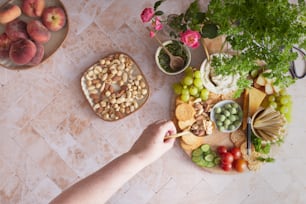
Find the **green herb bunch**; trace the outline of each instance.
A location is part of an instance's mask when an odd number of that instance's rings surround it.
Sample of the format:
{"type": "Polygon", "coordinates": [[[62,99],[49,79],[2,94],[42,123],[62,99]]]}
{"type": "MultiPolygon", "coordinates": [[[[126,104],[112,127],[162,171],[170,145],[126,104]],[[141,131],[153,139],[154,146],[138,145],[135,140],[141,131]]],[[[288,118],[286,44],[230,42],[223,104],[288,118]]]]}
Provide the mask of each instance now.
{"type": "Polygon", "coordinates": [[[194,0],[189,6],[185,12],[180,14],[170,14],[168,17],[167,23],[172,30],[169,35],[176,38],[179,37],[179,33],[185,32],[186,30],[190,29],[194,31],[198,31],[200,33],[201,37],[208,38],[213,38],[217,36],[217,29],[216,25],[211,23],[207,17],[205,12],[201,11],[200,8],[198,0],[194,0]]]}
{"type": "Polygon", "coordinates": [[[270,0],[261,1],[255,0],[211,0],[206,15],[210,22],[217,25],[218,29],[218,34],[227,36],[226,41],[230,43],[232,49],[237,51],[237,55],[227,59],[221,63],[219,58],[212,59],[217,74],[227,75],[235,73],[239,73],[242,76],[238,82],[239,91],[236,94],[237,97],[247,87],[251,85],[251,81],[247,77],[251,71],[255,70],[270,69],[270,72],[265,73],[266,78],[276,78],[275,85],[282,87],[287,87],[295,82],[288,74],[288,69],[291,61],[297,59],[297,54],[290,51],[294,45],[299,45],[300,48],[306,48],[306,4],[304,0],[299,0],[297,4],[292,4],[285,0],[274,1],[270,0]],[[256,63],[259,59],[265,62],[265,67],[260,66],[256,63]]]}

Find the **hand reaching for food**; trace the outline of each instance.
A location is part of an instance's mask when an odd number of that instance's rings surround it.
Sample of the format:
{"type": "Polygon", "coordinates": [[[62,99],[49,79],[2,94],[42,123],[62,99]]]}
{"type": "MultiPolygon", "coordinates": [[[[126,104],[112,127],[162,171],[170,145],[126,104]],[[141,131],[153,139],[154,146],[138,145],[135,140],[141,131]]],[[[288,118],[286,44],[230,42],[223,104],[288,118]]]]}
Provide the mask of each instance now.
{"type": "Polygon", "coordinates": [[[165,153],[172,148],[175,140],[173,138],[165,140],[165,136],[173,134],[177,133],[176,132],[176,128],[173,122],[171,121],[158,121],[154,123],[153,123],[146,128],[143,132],[139,138],[132,147],[129,152],[130,153],[138,156],[141,160],[147,164],[149,164],[153,162],[163,155],[165,153]]]}

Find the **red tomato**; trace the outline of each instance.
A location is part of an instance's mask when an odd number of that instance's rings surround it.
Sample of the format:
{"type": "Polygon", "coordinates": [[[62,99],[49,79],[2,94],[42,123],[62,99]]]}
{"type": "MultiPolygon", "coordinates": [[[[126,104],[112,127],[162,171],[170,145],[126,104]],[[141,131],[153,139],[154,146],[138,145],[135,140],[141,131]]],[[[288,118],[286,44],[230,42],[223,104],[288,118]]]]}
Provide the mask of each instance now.
{"type": "Polygon", "coordinates": [[[232,169],[232,164],[230,163],[226,164],[228,163],[223,163],[222,162],[221,167],[224,171],[228,171],[232,169]]]}
{"type": "Polygon", "coordinates": [[[217,151],[219,154],[220,155],[224,154],[222,153],[227,153],[227,148],[224,146],[218,146],[217,151]]]}
{"type": "Polygon", "coordinates": [[[247,161],[241,158],[234,161],[234,166],[235,170],[239,172],[243,172],[247,167],[247,161]]]}
{"type": "Polygon", "coordinates": [[[230,152],[231,152],[234,158],[234,160],[241,158],[241,152],[239,148],[237,147],[233,147],[235,148],[232,148],[230,152]]]}
{"type": "Polygon", "coordinates": [[[233,155],[229,152],[225,153],[224,152],[221,156],[221,162],[225,164],[231,164],[234,160],[234,159],[233,155]]]}

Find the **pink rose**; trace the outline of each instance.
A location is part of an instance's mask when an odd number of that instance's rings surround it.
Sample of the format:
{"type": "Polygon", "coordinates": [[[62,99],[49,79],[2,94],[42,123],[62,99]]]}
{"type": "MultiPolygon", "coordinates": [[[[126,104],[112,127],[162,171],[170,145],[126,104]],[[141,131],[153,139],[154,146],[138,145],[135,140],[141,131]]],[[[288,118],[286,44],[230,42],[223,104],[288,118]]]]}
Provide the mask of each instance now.
{"type": "Polygon", "coordinates": [[[200,44],[199,41],[201,37],[201,35],[196,31],[188,30],[180,34],[180,38],[183,43],[189,47],[193,48],[197,48],[200,44]]]}
{"type": "Polygon", "coordinates": [[[152,26],[153,26],[156,31],[157,29],[157,31],[162,29],[163,27],[163,26],[159,18],[157,16],[153,22],[152,21],[152,26]]]}
{"type": "Polygon", "coordinates": [[[151,31],[150,32],[150,36],[152,39],[155,35],[155,32],[151,31]]]}
{"type": "Polygon", "coordinates": [[[141,16],[141,18],[143,23],[149,22],[153,17],[154,16],[154,12],[153,8],[146,8],[142,11],[141,16]]]}

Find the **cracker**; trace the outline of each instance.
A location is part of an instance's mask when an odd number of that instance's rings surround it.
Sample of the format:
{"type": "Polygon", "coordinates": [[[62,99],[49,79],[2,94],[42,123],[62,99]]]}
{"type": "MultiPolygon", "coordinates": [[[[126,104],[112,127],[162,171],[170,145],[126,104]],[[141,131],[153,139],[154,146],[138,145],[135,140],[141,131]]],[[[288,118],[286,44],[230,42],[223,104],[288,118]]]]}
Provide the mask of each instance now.
{"type": "Polygon", "coordinates": [[[247,165],[250,171],[257,171],[261,168],[262,164],[262,162],[257,160],[256,161],[248,162],[248,165],[247,165]]]}
{"type": "Polygon", "coordinates": [[[175,110],[175,114],[176,118],[180,121],[184,121],[189,120],[194,118],[194,116],[195,112],[193,106],[189,104],[183,103],[177,106],[175,110]]]}
{"type": "Polygon", "coordinates": [[[192,133],[188,133],[190,134],[187,134],[181,137],[182,141],[189,145],[193,145],[197,146],[201,145],[204,141],[204,137],[200,137],[196,136],[192,133]]]}
{"type": "Polygon", "coordinates": [[[182,140],[180,140],[180,144],[183,150],[187,151],[191,151],[197,148],[201,145],[202,145],[202,143],[200,144],[201,143],[190,144],[192,145],[187,144],[182,140]]]}
{"type": "Polygon", "coordinates": [[[182,130],[184,130],[190,128],[192,124],[196,121],[193,117],[192,119],[183,121],[178,121],[178,127],[182,130]]]}
{"type": "Polygon", "coordinates": [[[245,132],[241,130],[238,130],[230,134],[230,138],[232,142],[233,142],[236,147],[240,147],[242,143],[246,141],[246,134],[245,132]]]}

